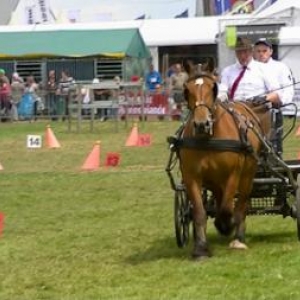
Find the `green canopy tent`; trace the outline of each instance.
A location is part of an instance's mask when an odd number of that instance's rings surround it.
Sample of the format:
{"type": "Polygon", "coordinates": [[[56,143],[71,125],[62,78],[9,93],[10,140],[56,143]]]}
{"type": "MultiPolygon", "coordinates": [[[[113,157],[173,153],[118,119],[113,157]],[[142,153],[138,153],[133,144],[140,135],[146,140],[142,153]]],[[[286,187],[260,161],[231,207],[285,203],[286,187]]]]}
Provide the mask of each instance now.
{"type": "Polygon", "coordinates": [[[53,28],[39,26],[33,30],[26,27],[19,30],[11,29],[0,30],[0,67],[4,68],[9,74],[15,71],[20,72],[22,76],[26,76],[29,72],[34,74],[39,80],[46,80],[48,69],[54,69],[58,71],[64,68],[68,69],[75,78],[79,80],[90,80],[96,76],[103,76],[103,71],[108,73],[102,78],[113,78],[117,73],[125,80],[129,80],[132,75],[136,75],[143,76],[144,71],[150,58],[150,52],[143,39],[138,28],[108,29],[97,28],[89,29],[60,29],[59,27],[53,28]],[[41,73],[32,70],[32,62],[37,65],[36,69],[45,70],[41,73]],[[105,65],[103,70],[98,68],[102,61],[105,65]],[[120,72],[116,70],[116,62],[120,69],[120,72]],[[38,67],[41,63],[46,67],[38,67]]]}
{"type": "Polygon", "coordinates": [[[113,29],[65,30],[11,31],[0,32],[0,59],[34,58],[55,57],[84,57],[99,56],[117,58],[133,57],[136,58],[150,58],[150,53],[137,28],[132,28],[128,29],[113,29]]]}

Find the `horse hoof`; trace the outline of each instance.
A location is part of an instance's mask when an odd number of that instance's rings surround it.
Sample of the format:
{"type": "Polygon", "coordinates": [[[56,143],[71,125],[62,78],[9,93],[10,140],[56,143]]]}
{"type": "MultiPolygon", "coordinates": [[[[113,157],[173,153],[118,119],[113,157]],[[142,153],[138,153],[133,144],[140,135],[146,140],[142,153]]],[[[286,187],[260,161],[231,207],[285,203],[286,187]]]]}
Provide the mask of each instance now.
{"type": "Polygon", "coordinates": [[[192,255],[192,260],[196,262],[203,262],[209,259],[210,257],[210,255],[198,256],[192,255]]]}
{"type": "Polygon", "coordinates": [[[210,251],[208,250],[210,249],[200,249],[202,250],[196,249],[198,250],[194,250],[192,254],[192,259],[196,261],[202,261],[207,259],[211,257],[212,255],[210,251]]]}
{"type": "Polygon", "coordinates": [[[246,250],[248,249],[247,245],[243,243],[236,239],[237,240],[233,240],[229,245],[229,248],[232,249],[242,250],[246,250]]]}

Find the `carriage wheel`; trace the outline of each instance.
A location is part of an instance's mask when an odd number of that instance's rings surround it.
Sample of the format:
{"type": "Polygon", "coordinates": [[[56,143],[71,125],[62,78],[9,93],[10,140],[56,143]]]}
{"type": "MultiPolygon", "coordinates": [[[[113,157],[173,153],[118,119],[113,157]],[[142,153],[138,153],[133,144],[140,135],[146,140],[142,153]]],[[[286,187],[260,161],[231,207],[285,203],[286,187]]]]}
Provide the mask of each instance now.
{"type": "Polygon", "coordinates": [[[296,192],[296,213],[297,225],[297,229],[298,239],[300,242],[300,174],[298,174],[297,177],[297,187],[298,185],[296,192]]]}
{"type": "Polygon", "coordinates": [[[185,191],[181,190],[179,190],[175,192],[174,214],[175,228],[175,229],[177,245],[181,248],[187,245],[189,240],[189,224],[191,219],[190,216],[190,205],[186,195],[185,191]]]}

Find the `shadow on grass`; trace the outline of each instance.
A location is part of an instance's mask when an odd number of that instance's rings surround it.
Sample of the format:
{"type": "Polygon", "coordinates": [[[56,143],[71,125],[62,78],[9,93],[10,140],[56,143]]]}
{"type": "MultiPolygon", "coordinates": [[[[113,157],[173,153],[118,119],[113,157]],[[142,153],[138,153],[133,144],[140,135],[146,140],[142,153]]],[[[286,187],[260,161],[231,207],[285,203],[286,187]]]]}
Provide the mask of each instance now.
{"type": "MultiPolygon", "coordinates": [[[[158,239],[154,241],[144,250],[137,251],[133,254],[125,258],[125,262],[132,265],[142,264],[142,263],[164,259],[177,260],[191,260],[191,255],[194,242],[193,240],[193,236],[190,234],[189,240],[187,245],[181,249],[177,245],[175,236],[170,236],[158,239]]],[[[208,239],[209,247],[213,256],[216,249],[219,248],[227,249],[231,238],[221,236],[216,232],[213,233],[208,233],[208,239]]]]}
{"type": "Polygon", "coordinates": [[[126,263],[134,265],[143,263],[151,261],[154,261],[162,259],[177,259],[181,260],[189,256],[190,254],[192,241],[190,240],[188,245],[183,248],[178,248],[176,242],[175,237],[170,236],[162,238],[156,240],[149,245],[146,249],[137,251],[133,254],[127,257],[125,260],[126,263]]]}
{"type": "Polygon", "coordinates": [[[296,230],[294,231],[289,231],[271,232],[263,233],[265,232],[257,233],[251,233],[247,234],[246,239],[251,244],[268,243],[272,244],[273,243],[283,243],[287,241],[297,241],[298,239],[296,230]]]}
{"type": "MultiPolygon", "coordinates": [[[[171,236],[157,239],[144,250],[140,250],[125,258],[125,263],[133,265],[141,264],[147,262],[155,261],[163,259],[178,260],[191,260],[191,253],[193,245],[193,238],[191,235],[188,243],[184,248],[179,248],[176,243],[176,238],[171,236]]],[[[260,243],[263,246],[275,244],[279,243],[280,244],[294,242],[298,241],[297,235],[296,231],[279,231],[281,232],[253,233],[246,234],[246,242],[250,247],[256,245],[258,248],[260,243]]],[[[232,237],[226,237],[220,236],[217,232],[208,234],[208,243],[213,255],[216,252],[222,251],[227,249],[232,237]]]]}

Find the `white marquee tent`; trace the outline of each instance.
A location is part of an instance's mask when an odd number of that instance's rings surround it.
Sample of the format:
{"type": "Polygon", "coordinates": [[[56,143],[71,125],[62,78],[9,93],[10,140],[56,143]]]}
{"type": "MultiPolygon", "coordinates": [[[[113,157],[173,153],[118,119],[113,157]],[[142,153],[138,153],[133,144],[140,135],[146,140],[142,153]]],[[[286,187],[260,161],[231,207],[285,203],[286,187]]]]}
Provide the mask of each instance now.
{"type": "Polygon", "coordinates": [[[277,0],[276,2],[262,11],[258,14],[256,16],[261,18],[268,17],[272,16],[274,18],[283,17],[290,18],[293,26],[295,25],[299,25],[300,20],[299,15],[300,17],[300,1],[298,0],[277,0]]]}
{"type": "MultiPolygon", "coordinates": [[[[258,14],[244,15],[234,15],[206,17],[163,19],[150,19],[126,21],[108,22],[86,23],[47,24],[35,25],[22,25],[0,26],[0,31],[36,31],[41,30],[92,29],[134,28],[139,28],[141,34],[146,44],[150,49],[154,57],[154,63],[158,65],[158,48],[162,46],[197,45],[214,44],[218,44],[217,36],[222,30],[224,26],[231,24],[236,25],[249,22],[252,18],[280,20],[281,18],[291,20],[292,26],[299,23],[300,27],[300,0],[278,0],[273,4],[258,14]]],[[[279,36],[280,40],[280,45],[300,45],[300,38],[298,32],[297,27],[287,27],[282,29],[279,36]]]]}

